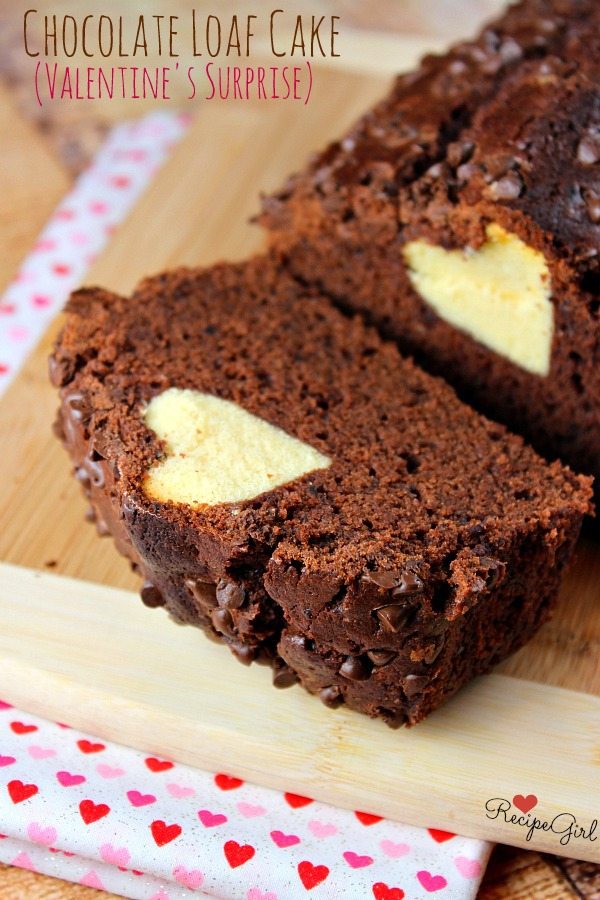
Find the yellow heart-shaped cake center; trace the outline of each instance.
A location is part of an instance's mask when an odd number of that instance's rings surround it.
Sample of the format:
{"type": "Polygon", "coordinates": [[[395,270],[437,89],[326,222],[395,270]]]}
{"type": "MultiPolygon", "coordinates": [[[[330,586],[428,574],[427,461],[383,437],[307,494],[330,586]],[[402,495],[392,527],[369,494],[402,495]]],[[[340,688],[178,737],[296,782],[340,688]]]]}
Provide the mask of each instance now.
{"type": "Polygon", "coordinates": [[[144,486],[146,493],[154,499],[182,503],[195,507],[248,500],[317,469],[327,468],[332,461],[310,446],[231,402],[196,390],[171,388],[151,399],[144,412],[144,423],[166,444],[167,456],[148,471],[144,486]]]}
{"type": "Polygon", "coordinates": [[[486,227],[486,241],[479,249],[447,250],[421,239],[406,243],[403,251],[411,282],[419,294],[436,312],[440,318],[469,335],[480,343],[529,372],[545,377],[549,372],[554,323],[550,274],[543,254],[527,245],[517,236],[506,231],[495,222],[486,227]]]}

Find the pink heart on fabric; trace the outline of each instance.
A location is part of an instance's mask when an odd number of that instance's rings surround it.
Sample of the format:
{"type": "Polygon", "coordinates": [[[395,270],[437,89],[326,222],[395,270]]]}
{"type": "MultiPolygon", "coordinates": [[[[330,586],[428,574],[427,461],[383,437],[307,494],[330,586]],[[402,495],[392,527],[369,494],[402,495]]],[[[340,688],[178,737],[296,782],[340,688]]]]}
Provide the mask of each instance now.
{"type": "Polygon", "coordinates": [[[172,874],[176,881],[185,887],[191,890],[195,890],[201,885],[204,880],[204,874],[199,870],[188,870],[184,865],[178,865],[173,870],[172,874]]]}
{"type": "Polygon", "coordinates": [[[107,204],[101,201],[94,201],[89,204],[89,210],[94,214],[101,215],[107,212],[108,207],[107,204]]]}
{"type": "Polygon", "coordinates": [[[40,239],[34,244],[33,249],[35,251],[50,251],[56,249],[56,242],[51,239],[40,239]]]}
{"type": "Polygon", "coordinates": [[[29,855],[25,852],[20,852],[11,860],[11,864],[20,868],[29,870],[33,872],[37,871],[35,866],[32,861],[29,855]]]}
{"type": "Polygon", "coordinates": [[[360,855],[352,851],[345,851],[342,856],[352,868],[362,868],[370,865],[374,862],[373,858],[367,855],[360,855]]]}
{"type": "Polygon", "coordinates": [[[253,887],[248,890],[246,897],[246,900],[278,900],[277,895],[271,891],[264,892],[257,887],[253,887]]]}
{"type": "Polygon", "coordinates": [[[170,895],[161,889],[157,892],[151,896],[150,900],[170,900],[170,895]]]}
{"type": "Polygon", "coordinates": [[[417,872],[417,878],[424,889],[428,892],[435,892],[442,889],[447,886],[447,880],[441,875],[432,875],[428,870],[421,870],[417,872]]]}
{"type": "Polygon", "coordinates": [[[13,315],[16,311],[16,306],[13,304],[3,303],[5,304],[0,304],[0,315],[13,315]]]}
{"type": "Polygon", "coordinates": [[[100,855],[103,861],[120,868],[125,868],[130,860],[130,853],[126,847],[115,848],[111,843],[105,843],[99,849],[100,855]]]}
{"type": "Polygon", "coordinates": [[[482,864],[477,860],[468,858],[464,856],[457,856],[454,860],[455,866],[461,875],[466,878],[478,878],[482,873],[482,864]]]}
{"type": "Polygon", "coordinates": [[[94,870],[89,870],[81,879],[79,883],[83,885],[88,887],[93,888],[100,890],[106,890],[105,886],[98,875],[94,870]]]}
{"type": "Polygon", "coordinates": [[[317,820],[312,820],[308,823],[308,827],[315,837],[323,838],[335,835],[338,830],[336,826],[330,823],[323,823],[317,820]]]}
{"type": "Polygon", "coordinates": [[[27,834],[31,841],[49,847],[55,842],[57,836],[57,832],[55,828],[51,826],[44,827],[37,822],[32,822],[28,825],[27,834]]]}
{"type": "Polygon", "coordinates": [[[391,858],[399,858],[410,852],[411,846],[403,842],[397,843],[387,839],[385,839],[380,842],[380,846],[385,855],[391,858]]]}
{"type": "Polygon", "coordinates": [[[35,307],[40,308],[46,308],[50,306],[52,301],[48,296],[44,295],[34,295],[31,302],[35,307]]]}
{"type": "Polygon", "coordinates": [[[66,771],[58,771],[56,774],[57,779],[62,786],[67,787],[84,783],[86,781],[86,777],[82,775],[72,774],[66,771]]]}
{"type": "Polygon", "coordinates": [[[12,704],[2,700],[0,700],[0,710],[5,710],[13,708],[12,704]]]}
{"type": "Polygon", "coordinates": [[[283,832],[278,830],[270,831],[270,835],[275,844],[280,848],[286,848],[300,843],[300,839],[297,835],[291,834],[286,834],[283,832]]]}
{"type": "Polygon", "coordinates": [[[10,766],[16,762],[16,758],[11,756],[4,756],[0,755],[0,767],[10,766]]]}
{"type": "Polygon", "coordinates": [[[101,776],[106,779],[110,779],[118,777],[125,774],[125,770],[117,767],[111,767],[110,765],[103,763],[97,765],[96,770],[101,776]]]}
{"type": "Polygon", "coordinates": [[[27,748],[30,756],[34,759],[39,760],[52,757],[56,755],[56,751],[51,748],[44,748],[40,746],[36,745],[32,745],[27,748]]]}
{"type": "Polygon", "coordinates": [[[259,805],[255,805],[245,802],[241,802],[236,805],[238,810],[245,818],[255,817],[263,815],[266,813],[266,809],[259,805]]]}
{"type": "Polygon", "coordinates": [[[197,814],[200,821],[206,827],[215,827],[228,821],[227,816],[219,813],[213,813],[208,810],[199,810],[197,814]]]}
{"type": "Polygon", "coordinates": [[[149,794],[143,794],[137,790],[131,790],[126,793],[127,797],[132,806],[137,807],[145,806],[156,802],[156,796],[149,794]]]}
{"type": "Polygon", "coordinates": [[[184,786],[175,783],[171,783],[166,785],[167,791],[174,797],[178,799],[189,797],[195,795],[196,791],[192,788],[184,786]]]}
{"type": "Polygon", "coordinates": [[[29,330],[24,326],[14,326],[13,328],[9,329],[8,334],[9,339],[18,342],[25,340],[29,335],[29,330]]]}

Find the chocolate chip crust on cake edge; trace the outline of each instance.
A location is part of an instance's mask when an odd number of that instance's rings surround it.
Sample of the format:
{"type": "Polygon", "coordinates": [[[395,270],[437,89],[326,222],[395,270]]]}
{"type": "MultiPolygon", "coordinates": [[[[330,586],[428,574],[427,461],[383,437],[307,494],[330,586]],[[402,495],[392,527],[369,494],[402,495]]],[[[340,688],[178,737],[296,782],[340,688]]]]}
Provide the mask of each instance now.
{"type": "MultiPolygon", "coordinates": [[[[331,145],[277,194],[264,200],[261,219],[297,277],[318,285],[342,307],[357,310],[428,369],[450,381],[468,402],[526,436],[549,459],[560,457],[578,470],[600,475],[599,237],[600,233],[600,122],[597,104],[600,10],[596,3],[549,1],[516,5],[473,42],[461,44],[442,57],[426,58],[418,72],[399,78],[390,95],[369,113],[341,140],[331,145]],[[435,305],[416,284],[406,250],[421,240],[446,250],[480,249],[489,223],[495,223],[543,257],[551,286],[551,321],[539,326],[551,332],[546,361],[519,358],[532,352],[523,336],[519,354],[510,345],[528,330],[515,324],[504,343],[477,333],[477,325],[435,305]]],[[[531,323],[531,343],[537,340],[535,310],[531,323]]],[[[463,293],[477,293],[473,285],[463,293]]]]}
{"type": "Polygon", "coordinates": [[[444,383],[425,375],[359,321],[346,319],[312,290],[302,288],[273,260],[260,259],[201,272],[179,271],[145,281],[130,301],[96,290],[76,293],[69,304],[67,323],[52,356],[51,373],[63,397],[58,427],[98,521],[146,580],[141,594],[148,605],[164,605],[177,620],[201,626],[209,636],[222,639],[242,661],[262,660],[273,665],[276,685],[299,682],[329,705],[345,705],[395,724],[418,722],[466,682],[520,647],[549,615],[589,503],[590,483],[557,464],[545,465],[524,443],[465,407],[444,383]],[[165,447],[144,424],[141,410],[151,399],[174,387],[222,396],[303,441],[332,460],[332,464],[248,501],[200,509],[151,499],[142,487],[149,468],[165,456],[165,447]]]}

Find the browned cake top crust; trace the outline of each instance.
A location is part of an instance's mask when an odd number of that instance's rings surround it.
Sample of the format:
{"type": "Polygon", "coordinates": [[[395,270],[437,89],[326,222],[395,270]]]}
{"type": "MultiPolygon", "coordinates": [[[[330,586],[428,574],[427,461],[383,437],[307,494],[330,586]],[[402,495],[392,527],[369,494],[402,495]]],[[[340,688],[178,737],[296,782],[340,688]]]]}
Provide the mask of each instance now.
{"type": "Polygon", "coordinates": [[[129,300],[97,289],[78,291],[69,302],[66,325],[51,361],[52,378],[84,424],[93,457],[110,465],[118,502],[131,519],[139,509],[173,525],[173,544],[162,549],[164,565],[177,566],[177,538],[197,544],[200,557],[210,555],[220,569],[279,560],[337,584],[383,572],[410,571],[423,587],[422,603],[434,603],[434,582],[451,581],[451,596],[436,597],[450,619],[486,590],[490,548],[509,545],[513,538],[560,519],[580,516],[589,509],[590,481],[557,464],[547,465],[524,442],[465,406],[442,380],[428,376],[356,318],[346,318],[317,293],[293,280],[275,257],[257,257],[244,264],[218,266],[206,271],[183,269],[145,280],[129,300]],[[143,404],[169,387],[191,388],[230,400],[332,458],[332,465],[246,502],[193,509],[184,505],[156,502],[145,495],[142,484],[147,468],[164,454],[164,447],[142,421],[143,404]]]}

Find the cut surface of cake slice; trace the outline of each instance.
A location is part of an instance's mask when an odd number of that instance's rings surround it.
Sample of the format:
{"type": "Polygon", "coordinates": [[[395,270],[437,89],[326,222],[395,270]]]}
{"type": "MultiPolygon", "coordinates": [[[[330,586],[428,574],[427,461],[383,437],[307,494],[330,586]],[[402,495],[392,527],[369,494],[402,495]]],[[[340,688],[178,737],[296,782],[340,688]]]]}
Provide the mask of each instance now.
{"type": "Polygon", "coordinates": [[[270,661],[277,686],[298,681],[329,705],[342,704],[395,724],[418,722],[466,682],[520,647],[549,615],[591,497],[590,481],[557,463],[547,464],[519,438],[473,411],[441,380],[426,374],[357,317],[346,317],[316,290],[295,280],[274,254],[203,270],[178,270],[145,280],[128,299],[94,288],[74,293],[51,360],[51,375],[62,396],[57,426],[102,531],[109,532],[143,577],[142,597],[149,606],[164,605],[177,620],[201,626],[210,636],[222,639],[242,661],[270,661]]]}

